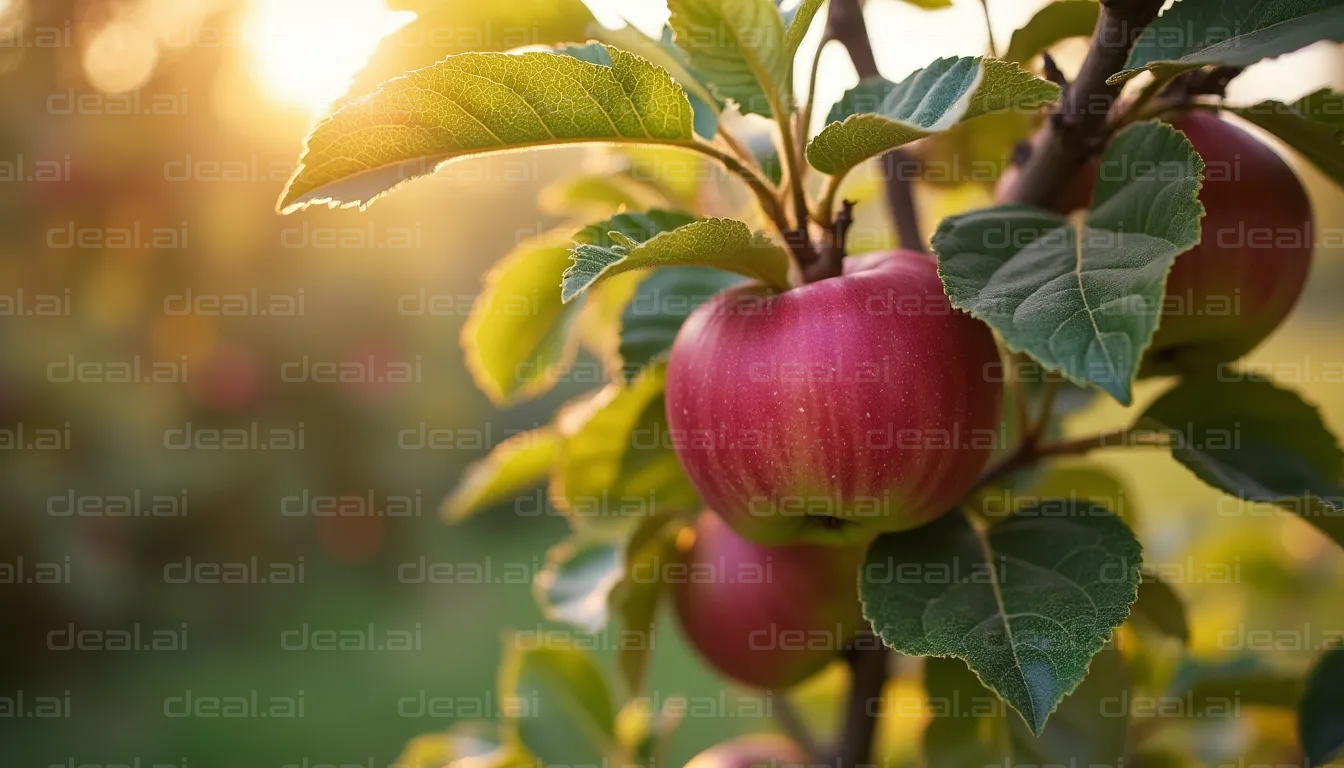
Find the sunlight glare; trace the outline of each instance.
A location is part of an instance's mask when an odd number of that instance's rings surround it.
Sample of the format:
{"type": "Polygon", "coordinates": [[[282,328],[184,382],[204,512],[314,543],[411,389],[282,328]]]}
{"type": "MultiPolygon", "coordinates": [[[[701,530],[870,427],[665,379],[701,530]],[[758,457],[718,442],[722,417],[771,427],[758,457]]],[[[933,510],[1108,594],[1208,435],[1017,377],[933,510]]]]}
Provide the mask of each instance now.
{"type": "Polygon", "coordinates": [[[381,39],[415,17],[411,13],[390,11],[383,0],[254,0],[247,22],[246,38],[252,50],[256,75],[266,92],[274,99],[285,104],[318,112],[345,93],[354,74],[365,65],[381,39]]]}

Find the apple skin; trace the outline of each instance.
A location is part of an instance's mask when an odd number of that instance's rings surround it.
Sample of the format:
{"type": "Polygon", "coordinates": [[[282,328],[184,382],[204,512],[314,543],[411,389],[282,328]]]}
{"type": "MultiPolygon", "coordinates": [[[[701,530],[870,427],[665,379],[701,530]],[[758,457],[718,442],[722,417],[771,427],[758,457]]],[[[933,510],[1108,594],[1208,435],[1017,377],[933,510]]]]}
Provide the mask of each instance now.
{"type": "MultiPolygon", "coordinates": [[[[1140,368],[1139,377],[1206,371],[1250,352],[1282,323],[1295,305],[1307,281],[1313,253],[1314,222],[1309,196],[1290,166],[1268,146],[1235,125],[1205,111],[1192,111],[1173,120],[1173,126],[1183,131],[1207,165],[1199,198],[1206,210],[1199,244],[1177,257],[1168,277],[1161,321],[1140,368]]],[[[1099,165],[1097,158],[1086,164],[1057,207],[1062,211],[1089,206],[1099,165]]],[[[1000,189],[1001,200],[1017,181],[1016,173],[1005,174],[1000,189]]]]}
{"type": "Polygon", "coordinates": [[[846,259],[844,274],[773,295],[757,284],[733,287],[701,305],[686,319],[673,345],[667,370],[666,407],[674,450],[703,499],[741,535],[767,545],[801,542],[852,543],[926,524],[949,510],[973,484],[997,442],[1002,387],[999,355],[989,327],[950,306],[931,256],[907,250],[846,259]]]}
{"type": "Polygon", "coordinates": [[[684,768],[752,768],[756,766],[766,766],[770,768],[802,767],[808,765],[809,758],[796,743],[783,736],[772,734],[752,734],[721,743],[700,753],[689,761],[684,768]]]}
{"type": "Polygon", "coordinates": [[[712,512],[702,513],[694,525],[694,542],[683,555],[687,577],[674,585],[674,602],[684,636],[710,665],[728,678],[757,688],[780,689],[795,685],[826,667],[867,623],[858,596],[858,578],[865,551],[863,545],[835,546],[805,543],[771,548],[742,538],[712,512]]]}

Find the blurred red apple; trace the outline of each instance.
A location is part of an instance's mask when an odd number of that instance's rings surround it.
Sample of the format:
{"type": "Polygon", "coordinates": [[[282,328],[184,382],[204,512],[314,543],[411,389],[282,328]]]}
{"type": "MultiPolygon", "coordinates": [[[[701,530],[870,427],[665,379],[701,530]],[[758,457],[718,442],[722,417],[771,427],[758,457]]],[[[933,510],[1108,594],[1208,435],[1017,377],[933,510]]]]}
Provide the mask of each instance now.
{"type": "Polygon", "coordinates": [[[806,766],[809,758],[796,743],[783,736],[771,734],[754,734],[736,738],[717,745],[699,754],[686,763],[684,768],[785,768],[789,766],[806,766]]]}
{"type": "MultiPolygon", "coordinates": [[[[1207,369],[1243,356],[1266,338],[1289,314],[1305,286],[1313,251],[1314,226],[1310,201],[1299,179],[1279,155],[1246,131],[1206,111],[1194,111],[1177,118],[1172,124],[1184,132],[1205,163],[1205,177],[1199,197],[1206,210],[1199,245],[1177,257],[1168,277],[1160,324],[1141,366],[1140,377],[1207,369]]],[[[1057,210],[1066,211],[1089,205],[1100,163],[1096,158],[1087,164],[1061,199],[1057,210]]],[[[1006,198],[1017,181],[1016,171],[1005,174],[999,188],[1000,199],[1006,198]]]]}
{"type": "Polygon", "coordinates": [[[667,375],[666,400],[672,446],[706,503],[742,535],[762,543],[867,541],[880,532],[908,530],[937,518],[955,504],[975,480],[997,440],[1001,390],[998,352],[988,327],[949,306],[931,256],[899,251],[847,259],[844,274],[772,295],[756,284],[731,288],[698,307],[684,323],[673,345],[667,375]]]}
{"type": "Polygon", "coordinates": [[[719,517],[707,511],[696,521],[694,542],[685,554],[686,578],[674,584],[675,605],[685,636],[710,665],[729,678],[759,688],[788,688],[823,669],[866,625],[858,596],[858,570],[866,549],[860,545],[836,546],[805,544],[771,547],[754,543],[735,534],[719,517]]]}

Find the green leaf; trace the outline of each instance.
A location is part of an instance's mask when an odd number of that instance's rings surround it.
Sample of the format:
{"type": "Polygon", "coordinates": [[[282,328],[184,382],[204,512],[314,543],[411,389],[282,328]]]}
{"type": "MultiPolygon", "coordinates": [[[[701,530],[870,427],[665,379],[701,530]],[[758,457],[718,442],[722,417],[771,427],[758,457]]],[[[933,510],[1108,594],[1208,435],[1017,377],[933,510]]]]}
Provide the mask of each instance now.
{"type": "Polygon", "coordinates": [[[468,466],[457,486],[443,503],[442,513],[449,522],[459,522],[482,510],[495,506],[544,481],[559,457],[561,438],[552,428],[544,427],[515,435],[497,445],[486,457],[468,466]]]}
{"type": "Polygon", "coordinates": [[[959,122],[988,113],[1011,109],[1030,109],[1057,99],[1060,87],[1035,76],[1013,63],[980,57],[941,58],[898,83],[871,79],[849,90],[828,116],[830,123],[807,145],[806,156],[811,165],[826,174],[841,175],[868,158],[931,134],[946,131],[959,122]]]}
{"type": "Polygon", "coordinates": [[[487,4],[471,0],[425,0],[421,2],[401,3],[401,10],[415,10],[418,18],[384,38],[368,62],[354,78],[351,88],[340,103],[344,104],[375,92],[381,84],[408,71],[431,65],[449,55],[471,52],[500,52],[529,45],[550,45],[587,38],[589,29],[599,26],[582,0],[521,0],[500,4],[487,4]]]}
{"type": "Polygon", "coordinates": [[[612,607],[618,614],[623,634],[617,652],[617,667],[629,697],[639,696],[643,691],[649,659],[655,647],[655,619],[661,602],[667,591],[667,585],[663,580],[664,566],[677,559],[676,534],[686,525],[681,515],[655,515],[643,520],[627,542],[623,578],[611,596],[612,607]]]}
{"type": "Polygon", "coordinates": [[[1337,184],[1344,185],[1344,95],[1325,88],[1306,96],[1290,105],[1273,100],[1230,110],[1241,117],[1268,131],[1301,154],[1337,184]]]}
{"type": "Polygon", "coordinates": [[[315,203],[365,207],[383,194],[452,160],[486,153],[536,148],[576,142],[634,143],[694,146],[692,109],[683,90],[663,70],[635,56],[607,46],[613,66],[607,67],[552,52],[459,54],[385,83],[376,94],[346,105],[317,126],[308,137],[300,162],[277,207],[285,214],[315,203]]]}
{"type": "Polygon", "coordinates": [[[482,289],[461,334],[465,362],[477,385],[496,404],[508,404],[540,395],[553,387],[555,369],[573,362],[578,345],[570,331],[581,305],[563,303],[558,287],[569,262],[569,249],[563,243],[563,234],[555,231],[534,242],[520,245],[498,262],[486,275],[482,289]]]}
{"type": "Polygon", "coordinates": [[[1146,70],[1152,70],[1160,77],[1208,65],[1245,67],[1264,59],[1277,57],[1322,40],[1344,42],[1344,6],[1336,0],[1296,0],[1277,2],[1258,0],[1182,0],[1171,7],[1141,34],[1130,54],[1124,69],[1109,78],[1109,84],[1123,82],[1146,70]]]}
{"type": "Polygon", "coordinates": [[[546,618],[567,623],[591,633],[599,632],[608,622],[607,599],[624,574],[624,548],[619,541],[576,533],[548,550],[545,566],[534,581],[534,595],[546,618]]]}
{"type": "MultiPolygon", "coordinates": [[[[1344,489],[1340,482],[1344,456],[1336,438],[1325,425],[1318,410],[1291,391],[1279,388],[1269,381],[1248,377],[1224,381],[1201,377],[1187,379],[1153,403],[1140,418],[1139,427],[1161,431],[1170,441],[1172,456],[1204,482],[1236,498],[1249,502],[1276,504],[1304,518],[1340,545],[1344,547],[1344,489]]],[[[1219,515],[1231,514],[1220,507],[1219,515]]],[[[1248,504],[1245,514],[1252,514],[1248,504]]]]}
{"type": "Polygon", "coordinates": [[[789,80],[792,70],[792,59],[785,47],[785,31],[779,11],[771,0],[669,0],[670,24],[675,34],[675,43],[687,56],[691,67],[704,78],[719,99],[735,101],[743,114],[757,114],[770,118],[776,109],[791,109],[791,89],[789,80]]]}
{"type": "Polygon", "coordinates": [[[1012,350],[1026,352],[1050,370],[1059,371],[1076,384],[1094,384],[1128,406],[1140,360],[1157,326],[1168,271],[1177,255],[1198,243],[1203,208],[1198,199],[1204,165],[1183,134],[1162,123],[1146,123],[1128,127],[1111,142],[1102,159],[1091,212],[1070,218],[1030,206],[1006,205],[953,216],[944,220],[931,241],[939,259],[939,271],[952,304],[993,326],[1012,350]]]}
{"type": "Polygon", "coordinates": [[[959,659],[930,658],[925,661],[925,684],[930,710],[936,714],[925,730],[923,743],[927,768],[963,768],[967,766],[1000,765],[1007,756],[1011,765],[1094,766],[1123,765],[1127,744],[1129,718],[1116,711],[1123,706],[1131,684],[1123,655],[1114,649],[1104,649],[1095,656],[1082,683],[1061,704],[1040,736],[1033,735],[1019,720],[1007,718],[996,696],[982,685],[974,673],[959,659]]]}
{"type": "Polygon", "coordinates": [[[614,732],[616,711],[602,671],[591,655],[569,648],[544,648],[521,650],[515,642],[500,670],[500,693],[511,716],[505,720],[506,740],[522,745],[544,765],[556,763],[571,764],[585,763],[597,765],[619,758],[614,732]]]}
{"type": "Polygon", "coordinates": [[[1061,40],[1072,37],[1088,37],[1093,33],[1100,11],[1100,4],[1095,0],[1057,0],[1042,8],[1023,26],[1013,33],[1004,57],[1006,61],[1025,63],[1061,40]]]}
{"type": "Polygon", "coordinates": [[[722,100],[715,96],[702,77],[691,68],[684,55],[673,42],[671,28],[664,26],[662,38],[655,40],[634,27],[627,26],[612,30],[594,24],[590,31],[591,35],[601,42],[634,54],[649,61],[667,71],[677,83],[685,90],[694,112],[694,128],[696,134],[707,140],[712,140],[718,131],[719,116],[724,106],[722,100]]]}
{"type": "Polygon", "coordinates": [[[600,280],[632,270],[671,266],[712,266],[738,273],[757,280],[770,287],[780,291],[789,289],[789,258],[787,253],[762,233],[753,234],[745,223],[729,219],[707,218],[668,230],[656,231],[652,226],[644,229],[641,237],[633,237],[615,228],[607,232],[609,244],[600,242],[580,243],[573,248],[573,263],[564,276],[562,298],[567,302],[600,280]]]}
{"type": "Polygon", "coordinates": [[[1189,645],[1190,635],[1184,604],[1171,585],[1161,579],[1157,573],[1148,567],[1142,570],[1142,581],[1138,590],[1138,597],[1133,610],[1133,616],[1141,620],[1162,634],[1180,640],[1184,645],[1189,645]]]}
{"type": "Polygon", "coordinates": [[[1256,657],[1241,657],[1213,664],[1188,660],[1182,664],[1167,689],[1167,696],[1187,702],[1184,715],[1191,717],[1206,717],[1215,713],[1226,716],[1236,713],[1241,705],[1290,709],[1296,706],[1302,694],[1301,680],[1270,668],[1256,657]]]}
{"type": "Polygon", "coordinates": [[[482,768],[512,768],[530,765],[531,761],[514,748],[504,744],[495,724],[481,721],[459,721],[445,732],[429,734],[416,737],[407,743],[395,764],[420,768],[449,768],[455,764],[462,765],[459,761],[470,760],[470,764],[482,768]]]}
{"type": "Polygon", "coordinates": [[[553,476],[552,496],[577,529],[593,528],[619,534],[633,529],[640,519],[652,514],[699,511],[700,498],[683,471],[668,439],[664,400],[665,366],[653,365],[631,383],[621,387],[566,440],[553,476]]]}
{"type": "Polygon", "coordinates": [[[803,0],[794,10],[785,33],[784,42],[785,55],[792,61],[798,50],[824,0],[803,0]]]}
{"type": "Polygon", "coordinates": [[[1299,739],[1311,764],[1318,765],[1323,764],[1344,754],[1344,648],[1336,647],[1325,652],[1308,677],[1305,690],[1299,709],[1299,739]]]}
{"type": "Polygon", "coordinates": [[[641,282],[620,316],[619,351],[623,374],[628,380],[652,362],[665,358],[686,317],[696,308],[719,292],[742,281],[741,276],[717,269],[702,267],[676,267],[652,271],[641,282]]]}
{"type": "Polygon", "coordinates": [[[962,514],[950,513],[931,524],[906,533],[881,535],[869,548],[860,586],[865,615],[886,645],[910,655],[954,656],[965,660],[983,682],[1017,710],[1034,733],[1039,735],[1057,704],[1083,680],[1090,662],[1128,615],[1138,587],[1141,547],[1126,525],[1098,504],[1051,501],[1024,510],[986,531],[976,530],[962,514]]]}

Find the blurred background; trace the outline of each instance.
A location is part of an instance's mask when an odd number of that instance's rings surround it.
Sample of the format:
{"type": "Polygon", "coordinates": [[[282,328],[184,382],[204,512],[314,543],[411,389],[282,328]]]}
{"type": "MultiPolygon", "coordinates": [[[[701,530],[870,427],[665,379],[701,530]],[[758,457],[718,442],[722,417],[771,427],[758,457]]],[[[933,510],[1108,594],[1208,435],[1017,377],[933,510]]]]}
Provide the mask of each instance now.
{"type": "MultiPolygon", "coordinates": [[[[468,463],[514,432],[545,423],[556,406],[592,385],[569,381],[536,402],[500,412],[472,385],[457,340],[484,271],[517,243],[563,221],[536,203],[539,190],[592,158],[585,149],[506,155],[457,163],[362,212],[315,209],[282,219],[273,210],[307,130],[344,91],[383,37],[414,17],[379,0],[0,0],[0,494],[0,762],[5,766],[387,766],[416,734],[445,729],[455,718],[425,715],[424,697],[478,697],[488,719],[504,630],[542,627],[529,582],[567,526],[558,515],[484,514],[451,529],[438,518],[437,506],[468,463]],[[185,701],[205,696],[294,703],[301,717],[240,719],[174,716],[185,701]],[[302,639],[321,629],[363,634],[352,650],[314,651],[302,639]],[[314,516],[314,497],[362,498],[364,514],[314,516]],[[433,563],[454,565],[457,583],[434,584],[422,576],[433,563]],[[322,381],[321,366],[344,363],[347,381],[322,381]],[[35,702],[56,701],[56,716],[33,717],[35,702]],[[409,636],[411,650],[378,649],[409,636]],[[210,447],[237,435],[244,447],[210,447]]],[[[1301,671],[1317,653],[1312,641],[1344,628],[1344,557],[1309,525],[1274,515],[1235,520],[1217,515],[1218,497],[1160,453],[1105,458],[1124,476],[1150,562],[1167,563],[1191,609],[1194,655],[1219,663],[1254,654],[1258,662],[1301,671]],[[1299,638],[1260,649],[1225,633],[1286,628],[1299,638]],[[1234,585],[1206,583],[1210,567],[1237,565],[1234,585]]],[[[1251,360],[1320,406],[1335,433],[1344,432],[1344,262],[1341,237],[1318,253],[1312,283],[1296,314],[1251,360]]],[[[895,80],[938,56],[979,54],[987,45],[981,8],[975,0],[928,12],[895,0],[873,0],[867,9],[884,74],[895,80]]],[[[1294,99],[1324,85],[1344,86],[1344,60],[1335,47],[1316,46],[1255,68],[1233,84],[1233,99],[1294,99]]],[[[1209,762],[1268,752],[1293,739],[1288,715],[1249,712],[1182,735],[1209,762]]],[[[652,689],[660,695],[719,697],[724,688],[666,631],[655,654],[652,689]]],[[[713,717],[687,717],[675,744],[674,764],[727,735],[764,725],[719,707],[713,717]]],[[[589,3],[604,24],[625,18],[656,33],[667,9],[653,0],[589,3]]],[[[856,78],[838,45],[823,54],[817,118],[856,78]]],[[[1308,181],[1321,227],[1344,228],[1344,195],[1294,159],[1308,181]]],[[[927,218],[989,201],[989,189],[920,188],[927,218]]],[[[990,0],[1000,46],[1041,3],[990,0]]],[[[889,755],[913,756],[920,719],[914,715],[887,734],[889,755]]],[[[1120,409],[1101,404],[1082,414],[1086,425],[1115,425],[1120,409]]],[[[876,203],[866,226],[886,231],[876,203]]],[[[818,23],[799,60],[815,49],[818,23]]],[[[1162,386],[1148,382],[1140,406],[1162,386]]]]}

